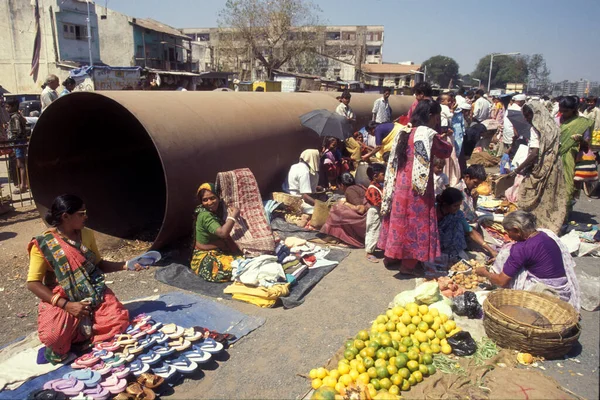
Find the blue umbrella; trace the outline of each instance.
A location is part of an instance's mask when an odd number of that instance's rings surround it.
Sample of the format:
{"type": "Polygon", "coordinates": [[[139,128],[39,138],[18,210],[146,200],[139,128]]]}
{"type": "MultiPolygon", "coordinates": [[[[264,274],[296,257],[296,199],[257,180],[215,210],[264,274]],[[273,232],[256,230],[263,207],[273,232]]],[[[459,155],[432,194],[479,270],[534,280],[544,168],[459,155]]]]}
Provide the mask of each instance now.
{"type": "Polygon", "coordinates": [[[316,132],[322,137],[327,136],[331,136],[339,139],[344,140],[352,136],[353,132],[353,127],[350,121],[343,116],[336,114],[324,109],[311,111],[299,117],[302,125],[316,132]]]}

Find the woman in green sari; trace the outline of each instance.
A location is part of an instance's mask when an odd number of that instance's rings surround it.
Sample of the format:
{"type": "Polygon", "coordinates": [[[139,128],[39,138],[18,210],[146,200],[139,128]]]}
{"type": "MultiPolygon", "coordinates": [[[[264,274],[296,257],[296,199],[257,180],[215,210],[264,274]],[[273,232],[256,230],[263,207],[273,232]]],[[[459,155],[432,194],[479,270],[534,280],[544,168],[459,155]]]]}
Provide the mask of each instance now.
{"type": "Polygon", "coordinates": [[[239,209],[230,206],[225,212],[223,203],[217,195],[214,183],[204,183],[198,188],[197,195],[201,203],[195,210],[196,217],[195,230],[195,244],[190,267],[193,271],[209,282],[225,282],[231,280],[232,272],[232,263],[241,253],[230,236],[232,230],[239,215],[239,209]]]}
{"type": "Polygon", "coordinates": [[[567,198],[567,203],[568,213],[573,209],[573,202],[576,190],[574,178],[575,174],[575,167],[577,155],[580,149],[580,146],[583,141],[589,141],[594,122],[586,118],[578,116],[578,107],[579,103],[577,97],[573,96],[567,96],[562,99],[559,104],[560,120],[560,127],[561,131],[559,153],[561,157],[563,164],[567,198]]]}

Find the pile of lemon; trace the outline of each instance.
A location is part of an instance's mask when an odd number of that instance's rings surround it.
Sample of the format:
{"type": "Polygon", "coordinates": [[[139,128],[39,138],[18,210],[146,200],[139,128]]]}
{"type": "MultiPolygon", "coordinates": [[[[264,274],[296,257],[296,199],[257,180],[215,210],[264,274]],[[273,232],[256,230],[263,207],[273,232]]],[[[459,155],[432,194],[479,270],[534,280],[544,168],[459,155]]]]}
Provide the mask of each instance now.
{"type": "Polygon", "coordinates": [[[453,351],[446,338],[460,330],[453,321],[436,309],[431,309],[426,305],[410,303],[403,307],[397,306],[378,316],[373,323],[370,332],[363,330],[358,333],[354,340],[348,340],[345,345],[344,358],[338,362],[337,369],[328,370],[324,368],[311,369],[309,375],[312,380],[312,386],[315,390],[323,386],[334,388],[338,393],[353,383],[366,385],[372,398],[386,396],[398,396],[401,391],[407,391],[426,377],[436,372],[433,362],[433,355],[438,353],[449,354],[453,351]]]}

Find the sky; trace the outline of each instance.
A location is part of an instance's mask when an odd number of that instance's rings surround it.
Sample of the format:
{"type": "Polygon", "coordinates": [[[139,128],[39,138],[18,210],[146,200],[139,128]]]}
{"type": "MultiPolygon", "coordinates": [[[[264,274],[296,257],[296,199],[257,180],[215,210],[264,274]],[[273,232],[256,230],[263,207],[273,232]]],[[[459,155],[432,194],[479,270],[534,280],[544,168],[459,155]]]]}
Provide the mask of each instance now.
{"type": "MultiPolygon", "coordinates": [[[[600,34],[597,28],[600,21],[600,0],[468,0],[452,1],[430,0],[313,0],[321,8],[320,19],[327,25],[385,25],[383,56],[384,62],[414,61],[417,65],[434,55],[444,55],[454,58],[459,65],[461,74],[472,73],[479,59],[489,53],[519,52],[523,54],[543,54],[551,73],[551,81],[574,80],[600,80],[600,34]]],[[[143,18],[152,18],[177,28],[216,27],[218,12],[224,7],[226,0],[96,0],[97,4],[134,17],[143,18]]]]}

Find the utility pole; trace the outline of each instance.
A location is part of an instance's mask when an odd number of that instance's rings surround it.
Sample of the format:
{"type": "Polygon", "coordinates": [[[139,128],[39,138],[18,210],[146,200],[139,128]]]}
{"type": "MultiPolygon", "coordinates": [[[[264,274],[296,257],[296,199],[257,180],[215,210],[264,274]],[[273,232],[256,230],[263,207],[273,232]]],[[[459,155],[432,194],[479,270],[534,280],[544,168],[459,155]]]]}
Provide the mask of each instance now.
{"type": "Polygon", "coordinates": [[[88,46],[89,54],[89,65],[93,67],[92,46],[91,42],[92,40],[91,28],[90,13],[90,5],[89,0],[86,1],[87,5],[87,19],[86,17],[87,29],[88,46]]]}

